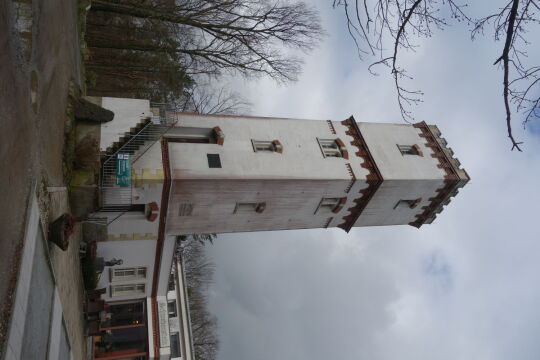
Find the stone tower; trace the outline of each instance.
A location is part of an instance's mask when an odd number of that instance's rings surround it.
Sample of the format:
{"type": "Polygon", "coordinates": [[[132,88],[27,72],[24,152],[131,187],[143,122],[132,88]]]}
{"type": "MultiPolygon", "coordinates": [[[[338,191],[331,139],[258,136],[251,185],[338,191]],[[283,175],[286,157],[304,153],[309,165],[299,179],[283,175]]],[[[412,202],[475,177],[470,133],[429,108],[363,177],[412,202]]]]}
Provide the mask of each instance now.
{"type": "Polygon", "coordinates": [[[352,227],[408,224],[417,227],[433,221],[435,217],[457,192],[470,179],[435,126],[422,123],[412,125],[356,122],[353,117],[342,121],[325,121],[239,116],[187,114],[179,113],[176,124],[163,133],[161,141],[153,146],[133,164],[133,203],[151,203],[151,194],[156,195],[155,188],[144,185],[156,180],[165,184],[163,203],[158,207],[167,209],[165,232],[169,234],[216,233],[338,227],[348,232],[352,227]]]}

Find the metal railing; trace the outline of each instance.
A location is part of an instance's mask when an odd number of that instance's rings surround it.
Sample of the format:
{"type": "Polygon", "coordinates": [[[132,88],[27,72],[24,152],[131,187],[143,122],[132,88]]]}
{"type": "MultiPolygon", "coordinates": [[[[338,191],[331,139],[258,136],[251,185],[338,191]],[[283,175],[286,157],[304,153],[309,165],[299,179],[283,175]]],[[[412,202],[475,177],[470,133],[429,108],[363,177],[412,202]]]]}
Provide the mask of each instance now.
{"type": "Polygon", "coordinates": [[[132,208],[133,194],[133,184],[131,180],[131,171],[129,168],[129,181],[125,184],[119,184],[117,177],[117,172],[118,156],[128,154],[129,162],[131,166],[153,145],[168,131],[177,123],[177,112],[165,104],[152,104],[152,108],[158,109],[160,115],[154,115],[143,120],[147,121],[142,128],[133,134],[127,132],[124,138],[125,143],[120,146],[115,152],[106,156],[102,163],[100,183],[101,195],[101,211],[114,211],[123,212],[128,211],[132,208]]]}

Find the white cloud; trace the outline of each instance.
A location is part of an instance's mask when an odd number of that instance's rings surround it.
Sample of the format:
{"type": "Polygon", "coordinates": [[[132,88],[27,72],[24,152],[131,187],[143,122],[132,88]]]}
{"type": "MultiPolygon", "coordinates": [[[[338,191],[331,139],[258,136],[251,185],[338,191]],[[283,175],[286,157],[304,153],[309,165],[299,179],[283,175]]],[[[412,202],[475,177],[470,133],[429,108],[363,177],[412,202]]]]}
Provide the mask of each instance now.
{"type": "MultiPolygon", "coordinates": [[[[421,52],[404,55],[403,60],[415,78],[414,84],[425,92],[425,102],[416,109],[417,118],[438,125],[472,179],[433,224],[418,230],[411,227],[361,228],[346,234],[340,230],[319,230],[222,235],[209,250],[216,263],[216,280],[211,289],[211,307],[218,316],[221,340],[220,360],[285,359],[305,360],[332,359],[487,359],[539,359],[540,343],[536,339],[540,325],[540,290],[537,279],[540,272],[540,232],[538,226],[540,138],[515,126],[517,138],[525,141],[525,153],[511,152],[505,133],[501,93],[501,73],[492,63],[502,45],[483,38],[470,44],[467,32],[457,29],[446,31],[422,43],[421,52]]],[[[239,85],[254,104],[254,113],[259,115],[341,120],[353,113],[358,121],[400,122],[390,78],[368,76],[364,63],[357,63],[338,14],[331,12],[328,2],[321,2],[330,36],[320,50],[308,58],[301,81],[289,87],[280,87],[267,80],[239,85]]],[[[531,49],[530,56],[539,59],[540,49],[531,49]]]]}

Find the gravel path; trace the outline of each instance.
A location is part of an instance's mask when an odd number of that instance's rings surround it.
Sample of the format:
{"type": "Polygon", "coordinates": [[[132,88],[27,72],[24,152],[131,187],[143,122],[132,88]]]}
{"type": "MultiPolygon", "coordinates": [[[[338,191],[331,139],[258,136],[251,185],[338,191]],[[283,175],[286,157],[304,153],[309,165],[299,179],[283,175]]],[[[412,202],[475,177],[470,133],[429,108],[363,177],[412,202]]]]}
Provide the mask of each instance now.
{"type": "Polygon", "coordinates": [[[77,30],[77,0],[26,0],[32,13],[31,51],[27,52],[19,34],[15,29],[17,17],[16,4],[10,0],[0,2],[0,124],[2,128],[0,132],[0,198],[2,202],[0,216],[0,351],[4,342],[12,301],[13,290],[17,281],[19,256],[22,245],[29,195],[33,186],[43,181],[52,186],[58,186],[63,184],[62,163],[63,138],[69,80],[80,85],[79,50],[77,30]]]}

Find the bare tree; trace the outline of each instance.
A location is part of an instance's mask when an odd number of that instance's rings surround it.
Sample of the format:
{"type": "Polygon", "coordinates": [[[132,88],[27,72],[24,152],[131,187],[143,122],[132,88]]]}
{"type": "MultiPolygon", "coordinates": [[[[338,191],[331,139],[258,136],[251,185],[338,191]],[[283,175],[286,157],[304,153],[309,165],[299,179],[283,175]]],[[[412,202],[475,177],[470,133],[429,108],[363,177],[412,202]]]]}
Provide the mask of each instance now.
{"type": "Polygon", "coordinates": [[[206,114],[226,114],[230,115],[237,114],[246,114],[251,104],[236,92],[229,90],[224,87],[215,88],[211,84],[203,82],[200,78],[189,88],[185,90],[183,95],[175,102],[179,111],[206,114]]]}
{"type": "Polygon", "coordinates": [[[192,78],[182,64],[177,55],[154,51],[141,51],[129,46],[152,43],[156,38],[166,42],[170,35],[166,27],[162,25],[137,22],[130,17],[118,15],[110,16],[106,13],[92,10],[87,16],[86,33],[86,41],[89,51],[85,64],[88,93],[97,96],[113,96],[143,98],[156,102],[170,102],[179,97],[193,84],[192,78]],[[115,48],[114,44],[123,44],[115,48]]]}
{"type": "Polygon", "coordinates": [[[483,32],[487,24],[493,24],[494,40],[504,39],[504,45],[500,57],[495,60],[494,65],[502,64],[503,72],[503,94],[506,116],[507,131],[512,143],[512,148],[521,151],[520,146],[521,142],[516,141],[512,132],[512,113],[510,103],[516,104],[516,111],[523,112],[525,116],[522,122],[523,126],[534,118],[540,118],[540,98],[539,94],[540,74],[540,66],[526,66],[524,60],[527,55],[525,48],[529,43],[526,36],[528,26],[540,23],[540,16],[534,11],[540,11],[539,3],[532,0],[511,0],[505,6],[494,13],[475,21],[472,33],[473,38],[479,33],[483,32]]]}
{"type": "Polygon", "coordinates": [[[515,103],[517,112],[526,112],[523,124],[540,115],[540,97],[534,96],[539,83],[540,66],[526,67],[521,59],[526,56],[525,47],[528,43],[526,37],[527,27],[539,22],[534,11],[540,11],[539,5],[533,0],[511,0],[502,8],[492,14],[477,20],[471,18],[465,13],[466,3],[461,4],[451,0],[333,0],[333,7],[343,9],[348,30],[361,59],[368,54],[379,58],[368,67],[374,75],[377,66],[382,65],[388,67],[393,78],[399,110],[403,119],[407,122],[414,121],[414,116],[410,108],[422,101],[422,91],[412,90],[402,84],[404,80],[411,79],[404,68],[399,65],[399,53],[403,50],[415,51],[416,45],[413,39],[421,37],[431,37],[436,29],[442,29],[454,21],[465,23],[472,26],[472,38],[483,32],[488,24],[494,25],[494,40],[505,39],[505,44],[500,57],[494,62],[503,66],[503,96],[506,114],[507,132],[514,149],[521,150],[512,132],[512,114],[510,103],[515,103]],[[386,46],[388,41],[392,46],[386,46]]]}
{"type": "Polygon", "coordinates": [[[258,0],[183,0],[175,1],[93,0],[91,5],[94,10],[112,13],[135,18],[143,23],[164,24],[175,35],[167,41],[156,39],[145,41],[116,42],[102,45],[117,48],[127,47],[143,51],[160,51],[168,53],[182,54],[185,62],[184,67],[198,73],[219,74],[224,70],[236,72],[247,76],[266,75],[279,81],[291,81],[297,79],[302,61],[298,57],[284,53],[282,46],[307,52],[313,49],[323,34],[318,13],[303,2],[258,0]]]}
{"type": "Polygon", "coordinates": [[[217,333],[217,318],[208,311],[207,292],[208,285],[211,283],[215,271],[214,264],[209,261],[205,253],[205,244],[212,243],[216,236],[215,234],[194,234],[187,236],[182,236],[178,237],[178,245],[176,255],[183,264],[186,276],[189,308],[195,358],[199,360],[212,360],[216,358],[219,345],[219,341],[217,333]]]}

